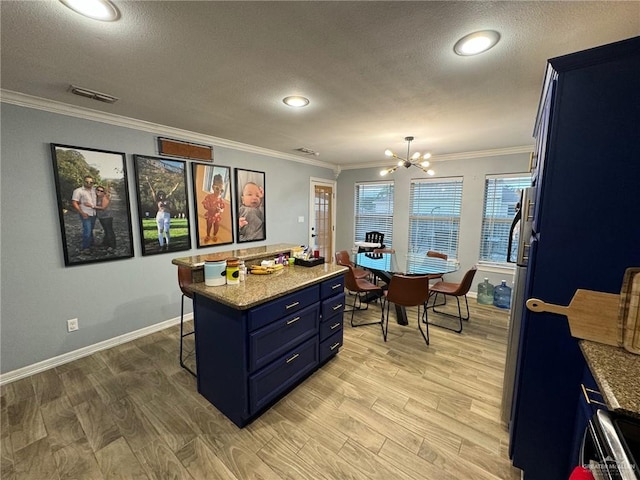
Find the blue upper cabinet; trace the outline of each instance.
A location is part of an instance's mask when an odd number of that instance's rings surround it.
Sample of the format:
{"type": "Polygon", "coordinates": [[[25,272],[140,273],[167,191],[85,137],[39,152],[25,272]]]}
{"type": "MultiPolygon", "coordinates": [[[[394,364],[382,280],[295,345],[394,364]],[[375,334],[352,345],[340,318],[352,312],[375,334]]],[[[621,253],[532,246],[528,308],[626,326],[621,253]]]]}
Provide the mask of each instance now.
{"type": "MultiPolygon", "coordinates": [[[[554,304],[568,305],[578,288],[614,293],[620,292],[624,272],[627,267],[640,265],[640,132],[640,36],[620,42],[549,60],[536,126],[537,149],[532,170],[536,192],[533,241],[525,286],[525,300],[535,297],[554,304]]],[[[514,465],[524,470],[526,480],[566,480],[573,466],[572,446],[578,397],[585,364],[576,339],[572,338],[565,317],[547,313],[534,313],[524,309],[518,353],[514,399],[510,429],[510,451],[514,465]]]]}

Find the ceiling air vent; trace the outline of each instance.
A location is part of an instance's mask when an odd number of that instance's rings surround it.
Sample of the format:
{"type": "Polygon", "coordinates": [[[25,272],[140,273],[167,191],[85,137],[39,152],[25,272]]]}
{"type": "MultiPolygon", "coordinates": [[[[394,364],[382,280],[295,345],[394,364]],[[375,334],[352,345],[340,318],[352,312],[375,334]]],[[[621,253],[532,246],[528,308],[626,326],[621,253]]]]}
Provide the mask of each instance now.
{"type": "Polygon", "coordinates": [[[320,153],[313,150],[305,147],[301,147],[294,150],[310,155],[319,156],[320,154],[320,153]]]}
{"type": "Polygon", "coordinates": [[[108,94],[99,92],[82,87],[70,85],[69,91],[74,94],[106,103],[110,103],[113,104],[120,99],[108,94]]]}

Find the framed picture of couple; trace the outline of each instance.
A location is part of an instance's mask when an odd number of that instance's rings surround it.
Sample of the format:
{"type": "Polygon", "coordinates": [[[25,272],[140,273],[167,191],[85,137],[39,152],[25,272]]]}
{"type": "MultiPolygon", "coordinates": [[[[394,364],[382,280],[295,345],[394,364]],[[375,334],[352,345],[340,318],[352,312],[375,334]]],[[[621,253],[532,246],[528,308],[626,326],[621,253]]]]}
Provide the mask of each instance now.
{"type": "Polygon", "coordinates": [[[236,195],[236,217],[237,243],[266,240],[266,218],[265,173],[257,171],[240,169],[236,168],[235,171],[236,195]]]}
{"type": "Polygon", "coordinates": [[[93,263],[133,257],[134,253],[133,249],[131,219],[126,164],[126,157],[124,153],[58,144],[51,144],[51,149],[57,198],[57,207],[60,223],[65,266],[93,263]]]}

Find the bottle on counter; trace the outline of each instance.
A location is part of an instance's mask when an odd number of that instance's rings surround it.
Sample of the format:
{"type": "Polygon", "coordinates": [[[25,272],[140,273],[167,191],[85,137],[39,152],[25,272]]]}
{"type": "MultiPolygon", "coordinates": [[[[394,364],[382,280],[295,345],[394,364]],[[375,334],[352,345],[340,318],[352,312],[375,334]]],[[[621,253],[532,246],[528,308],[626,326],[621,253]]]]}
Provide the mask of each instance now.
{"type": "Polygon", "coordinates": [[[231,285],[240,283],[239,264],[239,260],[236,258],[231,258],[226,261],[226,276],[227,284],[231,285]]]}
{"type": "Polygon", "coordinates": [[[246,277],[247,270],[245,264],[245,263],[242,259],[241,261],[240,259],[238,269],[239,267],[239,281],[241,282],[245,281],[246,277]]]}
{"type": "Polygon", "coordinates": [[[488,278],[484,278],[483,282],[478,284],[477,291],[477,304],[492,305],[494,301],[494,286],[490,283],[488,278]]]}
{"type": "Polygon", "coordinates": [[[497,307],[506,309],[510,308],[511,291],[510,287],[506,285],[506,280],[502,280],[501,285],[495,287],[494,292],[494,299],[493,304],[497,307]]]}

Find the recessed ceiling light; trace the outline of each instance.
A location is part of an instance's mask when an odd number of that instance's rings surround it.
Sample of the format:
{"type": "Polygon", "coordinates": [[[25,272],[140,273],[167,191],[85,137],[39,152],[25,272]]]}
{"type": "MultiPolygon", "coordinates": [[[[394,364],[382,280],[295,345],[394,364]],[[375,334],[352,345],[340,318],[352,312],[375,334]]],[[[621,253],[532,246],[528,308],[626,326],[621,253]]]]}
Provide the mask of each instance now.
{"type": "Polygon", "coordinates": [[[100,21],[114,21],[120,19],[120,11],[108,0],[60,0],[63,4],[81,15],[100,21]]]}
{"type": "Polygon", "coordinates": [[[293,107],[303,107],[308,105],[310,100],[306,98],[301,96],[288,96],[283,99],[283,102],[287,105],[293,107]]]}
{"type": "Polygon", "coordinates": [[[495,46],[500,39],[500,35],[498,32],[491,30],[486,30],[484,31],[480,31],[469,34],[457,41],[454,47],[455,53],[462,56],[469,56],[478,54],[486,51],[495,46]]]}

